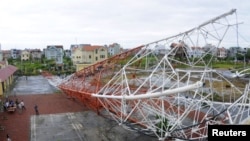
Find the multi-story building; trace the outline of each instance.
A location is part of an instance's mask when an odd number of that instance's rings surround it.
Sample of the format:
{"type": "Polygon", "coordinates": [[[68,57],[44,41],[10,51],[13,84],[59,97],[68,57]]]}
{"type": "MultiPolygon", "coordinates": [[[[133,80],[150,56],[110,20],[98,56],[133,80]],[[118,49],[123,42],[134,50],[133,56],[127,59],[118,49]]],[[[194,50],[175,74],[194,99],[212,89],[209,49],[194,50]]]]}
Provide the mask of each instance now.
{"type": "Polygon", "coordinates": [[[20,57],[21,57],[21,50],[17,49],[12,49],[10,50],[11,54],[11,58],[14,59],[16,59],[20,57]]]}
{"type": "Polygon", "coordinates": [[[218,47],[217,53],[217,57],[223,59],[227,57],[227,49],[223,47],[219,48],[218,47]]]}
{"type": "Polygon", "coordinates": [[[11,58],[11,50],[2,50],[3,60],[7,60],[7,59],[11,58]]]}
{"type": "Polygon", "coordinates": [[[210,44],[206,44],[203,48],[204,52],[207,53],[214,55],[212,56],[217,56],[217,47],[214,45],[210,44]]]}
{"type": "Polygon", "coordinates": [[[31,59],[34,60],[40,60],[42,57],[42,51],[39,49],[31,49],[30,51],[31,59]]]}
{"type": "Polygon", "coordinates": [[[121,48],[120,44],[116,43],[114,43],[108,46],[108,54],[109,56],[113,56],[117,54],[120,54],[122,51],[122,46],[121,48]]]}
{"type": "Polygon", "coordinates": [[[30,60],[30,53],[28,49],[24,50],[22,50],[21,55],[21,59],[22,61],[26,61],[30,60]]]}
{"type": "Polygon", "coordinates": [[[82,59],[83,57],[83,47],[76,47],[78,48],[74,48],[72,51],[71,58],[74,65],[76,64],[83,63],[84,63],[84,60],[82,59]]]}
{"type": "Polygon", "coordinates": [[[46,49],[44,50],[45,52],[45,58],[51,60],[51,59],[55,61],[56,65],[62,65],[63,63],[63,46],[61,45],[48,45],[46,49]]]}
{"type": "Polygon", "coordinates": [[[80,46],[72,51],[72,60],[74,65],[76,65],[77,69],[78,70],[79,70],[85,67],[95,63],[103,60],[108,58],[108,52],[107,47],[95,45],[86,45],[84,46],[80,46]]]}
{"type": "Polygon", "coordinates": [[[155,46],[155,54],[158,55],[164,55],[170,51],[167,49],[166,48],[164,45],[158,44],[155,46]]]}
{"type": "Polygon", "coordinates": [[[78,63],[87,64],[92,64],[96,62],[100,61],[107,58],[108,57],[107,52],[107,48],[103,46],[91,45],[87,45],[83,46],[80,46],[76,48],[72,51],[72,60],[74,64],[80,64],[78,63]]]}
{"type": "Polygon", "coordinates": [[[101,61],[105,59],[107,59],[108,55],[107,52],[107,48],[103,46],[85,46],[84,49],[84,54],[86,62],[90,62],[91,64],[101,61]]]}
{"type": "Polygon", "coordinates": [[[187,51],[188,52],[188,56],[191,58],[197,58],[201,57],[204,53],[204,52],[203,48],[199,47],[191,47],[191,50],[187,51]]]}

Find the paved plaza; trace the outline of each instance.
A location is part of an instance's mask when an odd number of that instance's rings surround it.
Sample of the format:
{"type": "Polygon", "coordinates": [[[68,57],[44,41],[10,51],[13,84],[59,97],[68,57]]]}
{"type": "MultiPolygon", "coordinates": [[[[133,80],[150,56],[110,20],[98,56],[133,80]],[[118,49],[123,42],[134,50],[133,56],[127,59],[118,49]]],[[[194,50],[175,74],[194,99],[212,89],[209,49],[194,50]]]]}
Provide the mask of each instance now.
{"type": "Polygon", "coordinates": [[[6,134],[9,134],[13,140],[24,141],[30,140],[31,141],[112,141],[130,141],[134,140],[139,141],[156,141],[157,139],[149,136],[128,130],[124,128],[116,122],[110,119],[105,118],[86,108],[80,101],[69,99],[64,93],[59,94],[57,89],[50,85],[45,77],[39,76],[31,76],[27,77],[19,77],[16,82],[15,86],[8,97],[23,99],[25,103],[27,110],[23,111],[21,114],[17,112],[13,113],[3,113],[9,120],[5,120],[1,123],[7,128],[4,131],[0,132],[0,140],[5,139],[6,134]],[[38,104],[40,115],[35,115],[34,108],[34,104],[38,104]]]}
{"type": "Polygon", "coordinates": [[[115,122],[97,115],[93,112],[89,111],[84,112],[70,113],[54,114],[35,116],[31,116],[31,141],[136,141],[155,141],[158,139],[147,136],[136,133],[125,129],[120,126],[115,122]]]}
{"type": "Polygon", "coordinates": [[[49,94],[54,93],[58,90],[52,86],[48,83],[47,79],[46,79],[42,76],[23,76],[18,78],[17,78],[15,86],[11,93],[14,94],[19,95],[42,94],[49,94]]]}

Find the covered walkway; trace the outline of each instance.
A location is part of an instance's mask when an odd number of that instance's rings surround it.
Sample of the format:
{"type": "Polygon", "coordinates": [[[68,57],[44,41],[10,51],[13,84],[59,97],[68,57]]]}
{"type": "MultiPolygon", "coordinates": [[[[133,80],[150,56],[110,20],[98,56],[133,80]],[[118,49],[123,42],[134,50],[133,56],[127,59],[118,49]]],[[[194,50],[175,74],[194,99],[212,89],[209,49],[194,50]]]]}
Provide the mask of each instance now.
{"type": "Polygon", "coordinates": [[[14,75],[13,75],[17,70],[17,68],[16,67],[11,65],[9,65],[2,67],[0,70],[0,97],[3,97],[5,92],[7,92],[8,89],[13,82],[14,78],[14,75]]]}

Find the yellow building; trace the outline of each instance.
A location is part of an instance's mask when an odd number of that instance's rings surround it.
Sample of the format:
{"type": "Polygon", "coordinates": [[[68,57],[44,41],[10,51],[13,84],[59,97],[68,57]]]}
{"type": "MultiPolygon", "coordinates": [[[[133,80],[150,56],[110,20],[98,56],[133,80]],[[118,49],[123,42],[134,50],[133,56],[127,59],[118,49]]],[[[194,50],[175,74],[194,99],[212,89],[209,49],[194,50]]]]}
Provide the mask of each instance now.
{"type": "Polygon", "coordinates": [[[83,52],[83,57],[85,61],[91,63],[89,64],[93,64],[97,62],[101,61],[105,59],[107,59],[108,55],[108,52],[106,47],[102,46],[85,46],[83,52]]]}
{"type": "Polygon", "coordinates": [[[86,67],[90,66],[92,64],[76,64],[76,71],[79,71],[85,68],[86,67]]]}
{"type": "Polygon", "coordinates": [[[76,64],[76,71],[78,71],[88,66],[96,63],[106,59],[108,58],[108,52],[107,48],[103,46],[99,46],[95,45],[96,46],[91,45],[87,45],[85,46],[79,47],[74,49],[72,53],[72,60],[74,64],[75,66],[76,64]]]}
{"type": "Polygon", "coordinates": [[[83,47],[77,47],[79,48],[75,48],[73,51],[72,56],[72,60],[73,64],[83,63],[83,47]]]}
{"type": "Polygon", "coordinates": [[[16,72],[17,68],[15,66],[9,65],[5,62],[4,61],[0,62],[0,68],[1,66],[0,71],[0,97],[3,97],[4,96],[4,92],[6,92],[9,87],[12,83],[14,79],[13,73],[14,74],[16,72]]]}

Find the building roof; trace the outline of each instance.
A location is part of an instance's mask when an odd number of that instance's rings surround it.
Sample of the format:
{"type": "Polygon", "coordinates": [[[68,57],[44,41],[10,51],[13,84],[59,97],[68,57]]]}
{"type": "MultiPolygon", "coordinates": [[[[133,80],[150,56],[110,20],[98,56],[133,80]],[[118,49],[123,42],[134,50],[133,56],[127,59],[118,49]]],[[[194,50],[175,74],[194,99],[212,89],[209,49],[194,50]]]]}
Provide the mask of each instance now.
{"type": "Polygon", "coordinates": [[[112,48],[118,46],[120,45],[118,43],[114,43],[108,46],[112,48]]]}
{"type": "Polygon", "coordinates": [[[0,82],[3,82],[4,81],[15,72],[16,72],[17,68],[17,67],[10,65],[9,65],[4,68],[0,69],[0,82]]]}
{"type": "Polygon", "coordinates": [[[30,52],[32,53],[37,52],[41,52],[41,50],[39,49],[31,49],[30,52]]]}
{"type": "Polygon", "coordinates": [[[63,45],[49,45],[48,44],[47,49],[52,47],[59,48],[63,49],[63,45]]]}
{"type": "Polygon", "coordinates": [[[2,53],[11,53],[11,50],[1,50],[2,53]]]}
{"type": "Polygon", "coordinates": [[[91,51],[102,48],[104,47],[102,46],[94,45],[96,46],[85,46],[84,45],[83,50],[87,51],[91,51]]]}

